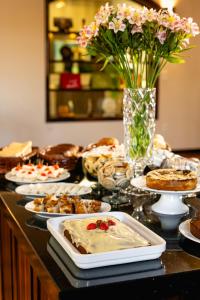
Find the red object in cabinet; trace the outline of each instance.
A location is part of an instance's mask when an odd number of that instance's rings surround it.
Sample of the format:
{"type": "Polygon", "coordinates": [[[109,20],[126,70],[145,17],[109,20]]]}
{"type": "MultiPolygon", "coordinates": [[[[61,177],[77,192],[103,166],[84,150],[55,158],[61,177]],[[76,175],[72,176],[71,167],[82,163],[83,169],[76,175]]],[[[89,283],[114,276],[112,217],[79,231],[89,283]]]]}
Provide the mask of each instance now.
{"type": "Polygon", "coordinates": [[[81,74],[66,73],[62,73],[60,79],[60,87],[64,89],[79,89],[81,88],[80,75],[81,74]]]}

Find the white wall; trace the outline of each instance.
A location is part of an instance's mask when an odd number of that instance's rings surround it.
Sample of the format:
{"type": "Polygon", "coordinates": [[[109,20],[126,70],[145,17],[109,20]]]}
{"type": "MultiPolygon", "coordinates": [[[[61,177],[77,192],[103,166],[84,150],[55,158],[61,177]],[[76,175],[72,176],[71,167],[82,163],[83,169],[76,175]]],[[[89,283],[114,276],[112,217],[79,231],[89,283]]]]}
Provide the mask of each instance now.
{"type": "MultiPolygon", "coordinates": [[[[191,39],[191,44],[196,46],[195,48],[185,52],[185,57],[186,63],[181,65],[173,64],[168,64],[161,75],[160,86],[159,115],[159,119],[157,123],[157,131],[163,134],[168,142],[176,149],[193,148],[200,148],[200,116],[199,118],[200,103],[200,34],[193,39],[191,39]]],[[[178,0],[175,9],[176,13],[183,17],[191,17],[200,25],[200,0],[178,0]]]]}
{"type": "Polygon", "coordinates": [[[39,146],[57,143],[70,142],[78,144],[85,145],[103,136],[117,136],[121,141],[123,136],[122,122],[77,122],[45,123],[45,58],[44,5],[42,0],[17,0],[11,1],[0,0],[0,147],[12,141],[23,141],[31,139],[34,145],[39,145],[39,146]]]}
{"type": "MultiPolygon", "coordinates": [[[[122,121],[98,122],[77,122],[45,123],[45,56],[44,5],[42,0],[18,0],[10,1],[0,0],[0,147],[12,141],[23,141],[31,139],[34,145],[43,145],[68,142],[85,145],[103,136],[117,136],[122,142],[123,138],[123,130],[122,121]]],[[[157,124],[157,131],[163,134],[168,142],[175,148],[200,148],[200,134],[198,128],[200,128],[200,119],[198,115],[200,92],[199,76],[200,70],[200,63],[198,54],[200,50],[200,43],[199,38],[194,40],[199,47],[188,52],[186,65],[172,65],[168,66],[162,75],[160,86],[159,117],[157,124]]],[[[200,23],[200,2],[197,0],[182,0],[176,10],[183,15],[192,16],[200,23]]]]}

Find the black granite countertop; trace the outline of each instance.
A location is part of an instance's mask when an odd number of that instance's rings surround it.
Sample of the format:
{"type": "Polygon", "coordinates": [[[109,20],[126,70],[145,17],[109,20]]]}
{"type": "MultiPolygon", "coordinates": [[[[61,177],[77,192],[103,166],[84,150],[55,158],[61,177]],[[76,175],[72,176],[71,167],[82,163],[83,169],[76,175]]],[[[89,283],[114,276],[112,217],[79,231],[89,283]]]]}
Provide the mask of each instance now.
{"type": "MultiPolygon", "coordinates": [[[[142,262],[138,262],[115,266],[104,267],[88,270],[82,270],[77,268],[62,248],[50,234],[46,227],[46,219],[25,210],[24,205],[28,200],[14,192],[14,186],[1,181],[1,200],[20,229],[44,266],[49,273],[60,290],[60,299],[65,299],[71,295],[89,296],[94,295],[94,291],[99,293],[113,291],[125,294],[128,290],[140,295],[140,299],[146,299],[147,294],[150,299],[171,299],[167,297],[177,296],[180,297],[175,299],[187,299],[187,297],[197,299],[195,293],[199,290],[200,276],[200,244],[192,241],[184,237],[176,230],[168,232],[161,229],[158,222],[146,221],[146,225],[159,234],[167,241],[167,249],[162,255],[160,259],[142,262]]],[[[193,209],[194,207],[199,208],[200,203],[200,199],[194,197],[186,199],[186,203],[193,209]]],[[[126,205],[124,211],[131,212],[130,207],[128,211],[126,205]]]]}

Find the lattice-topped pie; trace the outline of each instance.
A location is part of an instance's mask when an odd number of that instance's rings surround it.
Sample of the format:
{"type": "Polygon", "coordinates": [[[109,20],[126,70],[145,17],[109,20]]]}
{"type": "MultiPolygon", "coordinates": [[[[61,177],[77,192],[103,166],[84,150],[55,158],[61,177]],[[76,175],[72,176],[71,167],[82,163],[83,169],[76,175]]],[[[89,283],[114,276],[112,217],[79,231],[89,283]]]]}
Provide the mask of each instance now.
{"type": "Polygon", "coordinates": [[[180,191],[191,190],[196,188],[197,182],[197,174],[193,171],[187,170],[165,169],[158,169],[156,170],[150,171],[146,176],[146,183],[147,187],[154,189],[163,190],[180,191]]]}

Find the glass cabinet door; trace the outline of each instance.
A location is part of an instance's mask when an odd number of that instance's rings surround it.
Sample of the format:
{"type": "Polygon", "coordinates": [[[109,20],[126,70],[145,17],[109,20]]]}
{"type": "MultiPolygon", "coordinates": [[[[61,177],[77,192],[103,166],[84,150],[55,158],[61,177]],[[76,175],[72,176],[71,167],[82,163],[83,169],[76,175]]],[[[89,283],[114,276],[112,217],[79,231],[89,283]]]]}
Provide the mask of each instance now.
{"type": "MultiPolygon", "coordinates": [[[[47,121],[106,120],[113,120],[122,119],[122,101],[124,84],[117,73],[110,65],[100,72],[101,64],[97,63],[95,58],[88,55],[86,49],[79,46],[77,42],[78,33],[83,26],[92,22],[95,15],[101,5],[105,4],[108,0],[46,0],[47,57],[47,74],[46,93],[47,99],[46,103],[47,109],[47,121]]],[[[137,1],[123,0],[123,2],[138,6],[137,1]]],[[[109,2],[115,4],[122,1],[114,0],[109,2]]]]}

